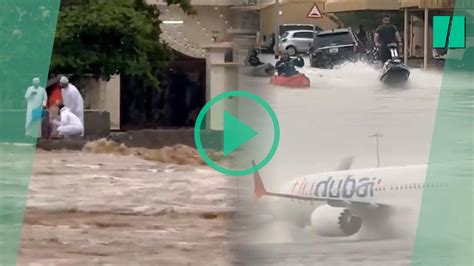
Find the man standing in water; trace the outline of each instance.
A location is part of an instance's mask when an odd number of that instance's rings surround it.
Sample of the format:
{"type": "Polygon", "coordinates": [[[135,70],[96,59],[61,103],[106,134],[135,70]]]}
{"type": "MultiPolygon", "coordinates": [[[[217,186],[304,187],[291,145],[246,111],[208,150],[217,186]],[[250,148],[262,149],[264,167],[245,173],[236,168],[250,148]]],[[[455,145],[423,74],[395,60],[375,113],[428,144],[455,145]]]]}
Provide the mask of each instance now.
{"type": "Polygon", "coordinates": [[[35,77],[32,81],[32,85],[27,90],[24,97],[27,102],[27,109],[26,116],[25,131],[26,135],[35,138],[41,137],[41,123],[43,116],[43,111],[46,106],[47,100],[47,96],[46,92],[44,88],[40,86],[40,79],[35,77]]]}
{"type": "Polygon", "coordinates": [[[402,41],[400,35],[397,29],[394,25],[390,23],[390,17],[386,15],[383,19],[383,24],[377,28],[374,36],[374,40],[375,44],[379,49],[379,54],[383,64],[384,63],[391,58],[390,52],[388,48],[387,49],[387,44],[392,43],[397,43],[400,49],[402,41]]]}
{"type": "MultiPolygon", "coordinates": [[[[75,115],[79,118],[82,125],[84,125],[84,104],[83,99],[80,93],[76,87],[72,84],[70,84],[68,78],[63,75],[60,79],[60,84],[62,88],[62,94],[63,104],[75,115]]],[[[82,134],[83,136],[83,131],[82,134]]]]}

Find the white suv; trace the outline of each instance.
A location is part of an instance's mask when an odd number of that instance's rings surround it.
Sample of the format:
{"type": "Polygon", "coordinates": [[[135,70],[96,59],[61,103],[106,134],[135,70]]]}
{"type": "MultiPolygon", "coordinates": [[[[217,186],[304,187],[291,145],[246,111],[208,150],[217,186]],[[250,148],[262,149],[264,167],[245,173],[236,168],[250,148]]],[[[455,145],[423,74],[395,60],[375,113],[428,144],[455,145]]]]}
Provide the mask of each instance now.
{"type": "Polygon", "coordinates": [[[286,50],[290,56],[296,55],[298,53],[308,53],[313,43],[314,37],[317,32],[308,30],[295,30],[293,31],[288,31],[283,34],[281,38],[279,50],[282,51],[286,50]]]}

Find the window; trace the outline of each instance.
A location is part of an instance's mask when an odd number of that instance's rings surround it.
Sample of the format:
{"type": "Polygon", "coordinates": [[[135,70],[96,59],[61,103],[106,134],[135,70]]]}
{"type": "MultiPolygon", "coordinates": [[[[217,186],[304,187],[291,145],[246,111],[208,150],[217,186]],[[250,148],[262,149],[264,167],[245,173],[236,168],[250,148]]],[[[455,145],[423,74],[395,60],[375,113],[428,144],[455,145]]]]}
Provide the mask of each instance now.
{"type": "Polygon", "coordinates": [[[322,34],[317,36],[317,42],[316,42],[318,47],[324,47],[334,45],[339,45],[354,44],[355,40],[350,32],[339,32],[337,33],[332,33],[322,34]]]}
{"type": "Polygon", "coordinates": [[[313,39],[313,32],[298,32],[294,33],[293,37],[296,38],[313,39]]]}
{"type": "Polygon", "coordinates": [[[285,24],[280,26],[280,35],[282,34],[286,31],[303,30],[314,31],[312,30],[321,31],[323,30],[319,27],[314,25],[306,24],[301,24],[303,25],[297,24],[285,24]]]}

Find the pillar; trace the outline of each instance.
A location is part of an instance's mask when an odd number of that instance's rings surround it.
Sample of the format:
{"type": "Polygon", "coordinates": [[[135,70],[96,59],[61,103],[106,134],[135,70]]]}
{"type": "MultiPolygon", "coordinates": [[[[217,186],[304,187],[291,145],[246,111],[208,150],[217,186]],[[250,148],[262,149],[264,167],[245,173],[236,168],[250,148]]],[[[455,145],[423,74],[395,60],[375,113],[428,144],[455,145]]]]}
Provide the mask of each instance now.
{"type": "Polygon", "coordinates": [[[404,63],[407,64],[408,62],[408,34],[409,28],[408,30],[409,25],[408,20],[408,10],[406,7],[404,10],[404,45],[403,43],[404,63]]]}
{"type": "MultiPolygon", "coordinates": [[[[238,89],[238,63],[230,62],[225,62],[225,51],[233,47],[228,43],[223,43],[221,44],[215,44],[204,47],[206,51],[206,101],[208,102],[213,98],[224,92],[238,89]]],[[[229,110],[234,99],[226,99],[213,106],[206,115],[206,128],[213,130],[223,130],[223,116],[224,110],[229,110]]]]}
{"type": "Polygon", "coordinates": [[[424,57],[423,67],[425,71],[428,67],[428,54],[429,46],[428,48],[429,43],[428,39],[429,33],[429,12],[428,8],[425,8],[424,13],[424,54],[423,59],[424,57]]]}
{"type": "Polygon", "coordinates": [[[274,11],[274,18],[275,26],[274,24],[275,30],[275,45],[274,49],[275,55],[275,57],[276,59],[279,53],[279,41],[280,41],[279,37],[280,19],[280,2],[279,0],[275,0],[274,11]]]}

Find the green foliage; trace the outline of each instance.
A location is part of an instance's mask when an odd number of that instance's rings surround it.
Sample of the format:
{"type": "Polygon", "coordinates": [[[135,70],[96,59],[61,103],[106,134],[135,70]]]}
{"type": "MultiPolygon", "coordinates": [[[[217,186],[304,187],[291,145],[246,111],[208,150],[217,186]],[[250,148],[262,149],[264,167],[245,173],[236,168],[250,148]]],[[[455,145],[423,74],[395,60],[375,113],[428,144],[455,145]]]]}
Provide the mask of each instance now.
{"type": "MultiPolygon", "coordinates": [[[[170,49],[159,37],[161,33],[159,16],[160,12],[156,5],[147,4],[145,0],[67,0],[62,3],[61,11],[59,16],[51,65],[51,73],[72,73],[79,76],[86,74],[93,74],[107,80],[114,74],[120,74],[141,77],[154,85],[158,85],[157,73],[172,59],[170,49]]],[[[189,0],[167,0],[168,5],[175,4],[179,5],[187,15],[194,13],[189,0]]]]}
{"type": "Polygon", "coordinates": [[[59,3],[59,0],[43,0],[40,4],[35,0],[27,0],[17,1],[10,0],[1,2],[0,17],[0,109],[24,108],[24,100],[23,96],[33,77],[39,77],[44,82],[47,77],[47,69],[49,65],[51,54],[51,48],[53,40],[59,3]]]}

